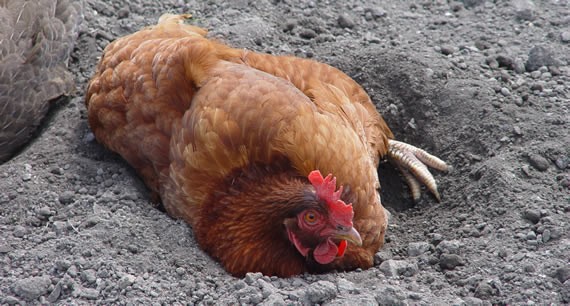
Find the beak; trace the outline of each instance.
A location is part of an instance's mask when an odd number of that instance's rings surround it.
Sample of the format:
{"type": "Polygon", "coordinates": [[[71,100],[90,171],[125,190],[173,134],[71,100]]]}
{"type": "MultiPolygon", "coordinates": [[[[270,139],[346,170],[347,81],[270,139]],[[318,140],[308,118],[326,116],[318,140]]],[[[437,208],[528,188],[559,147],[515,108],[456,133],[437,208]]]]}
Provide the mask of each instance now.
{"type": "Polygon", "coordinates": [[[351,229],[345,230],[338,230],[333,236],[333,238],[340,240],[346,240],[351,242],[358,246],[362,246],[362,240],[360,235],[357,230],[353,227],[349,228],[351,229]]]}

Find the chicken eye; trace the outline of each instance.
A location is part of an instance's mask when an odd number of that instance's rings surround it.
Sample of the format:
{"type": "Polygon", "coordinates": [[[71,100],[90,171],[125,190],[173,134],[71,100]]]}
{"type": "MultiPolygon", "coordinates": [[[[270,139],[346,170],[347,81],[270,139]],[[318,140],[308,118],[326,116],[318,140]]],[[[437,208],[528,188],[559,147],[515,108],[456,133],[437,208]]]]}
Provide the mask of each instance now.
{"type": "Polygon", "coordinates": [[[311,225],[316,223],[317,219],[317,217],[315,213],[313,212],[307,212],[306,214],[305,212],[304,218],[305,222],[306,222],[311,225]]]}

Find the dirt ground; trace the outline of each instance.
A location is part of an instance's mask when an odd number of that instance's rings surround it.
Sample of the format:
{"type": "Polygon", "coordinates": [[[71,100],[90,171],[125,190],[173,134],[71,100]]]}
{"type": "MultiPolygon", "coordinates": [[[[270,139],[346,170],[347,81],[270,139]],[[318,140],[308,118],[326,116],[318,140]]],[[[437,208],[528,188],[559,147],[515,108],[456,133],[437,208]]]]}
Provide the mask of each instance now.
{"type": "Polygon", "coordinates": [[[247,304],[280,305],[316,304],[337,305],[453,305],[570,304],[570,5],[567,0],[459,1],[292,1],[86,0],[82,28],[69,64],[78,88],[74,96],[55,102],[37,138],[18,155],[0,166],[0,304],[47,304],[76,305],[95,304],[247,304]],[[342,69],[366,88],[398,139],[429,150],[454,166],[452,173],[436,175],[443,200],[440,204],[425,192],[420,202],[414,205],[402,180],[388,163],[380,167],[384,204],[393,212],[385,247],[376,255],[377,265],[369,270],[294,277],[287,279],[250,274],[243,279],[233,278],[196,246],[191,228],[152,207],[146,187],[126,163],[96,142],[87,125],[83,93],[104,47],[114,39],[156,22],[163,12],[194,14],[194,23],[210,29],[210,35],[235,46],[276,54],[292,54],[325,62],[342,69]]]}

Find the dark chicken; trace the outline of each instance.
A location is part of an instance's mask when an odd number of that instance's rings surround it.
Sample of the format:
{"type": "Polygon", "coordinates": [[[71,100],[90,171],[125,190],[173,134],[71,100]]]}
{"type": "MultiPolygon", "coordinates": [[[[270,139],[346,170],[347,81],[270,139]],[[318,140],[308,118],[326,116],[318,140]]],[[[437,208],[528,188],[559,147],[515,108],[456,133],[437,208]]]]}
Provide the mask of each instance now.
{"type": "Polygon", "coordinates": [[[182,22],[187,16],[163,15],[158,24],[117,40],[107,47],[86,94],[90,126],[99,142],[122,156],[137,170],[147,185],[160,199],[169,214],[190,224],[201,247],[236,276],[258,271],[268,275],[289,276],[307,272],[321,272],[335,269],[346,270],[372,267],[374,254],[382,246],[388,217],[380,201],[377,168],[380,158],[387,157],[402,167],[418,191],[416,177],[438,196],[435,181],[423,163],[445,171],[445,163],[417,148],[392,140],[393,135],[363,89],[344,73],[328,65],[300,58],[262,54],[233,48],[205,38],[206,31],[182,22]]]}

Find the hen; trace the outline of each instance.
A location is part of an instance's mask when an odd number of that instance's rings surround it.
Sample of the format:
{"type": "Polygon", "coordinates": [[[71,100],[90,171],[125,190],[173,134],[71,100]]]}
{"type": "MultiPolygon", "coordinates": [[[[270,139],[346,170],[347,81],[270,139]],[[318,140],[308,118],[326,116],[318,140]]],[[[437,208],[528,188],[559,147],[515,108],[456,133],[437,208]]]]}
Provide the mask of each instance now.
{"type": "Polygon", "coordinates": [[[82,2],[78,0],[2,0],[0,4],[0,140],[0,163],[6,161],[23,145],[28,141],[48,110],[50,100],[71,92],[75,86],[72,75],[67,71],[67,62],[74,45],[82,18],[82,2]]]}
{"type": "Polygon", "coordinates": [[[125,158],[138,172],[152,192],[158,195],[169,215],[186,220],[192,227],[199,245],[234,275],[241,276],[248,272],[261,272],[267,275],[288,276],[309,272],[370,268],[373,264],[373,256],[382,245],[388,217],[380,201],[377,168],[380,158],[386,156],[404,169],[416,193],[420,191],[416,177],[438,196],[434,179],[423,163],[445,171],[446,163],[417,148],[392,140],[393,135],[363,89],[344,73],[328,65],[300,58],[262,54],[233,48],[206,38],[204,29],[182,23],[188,15],[163,15],[158,24],[117,40],[108,46],[88,87],[86,101],[90,125],[98,141],[125,158]]]}

